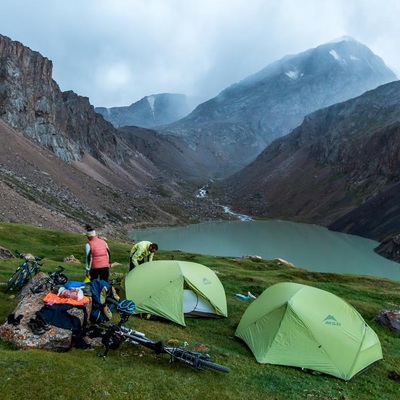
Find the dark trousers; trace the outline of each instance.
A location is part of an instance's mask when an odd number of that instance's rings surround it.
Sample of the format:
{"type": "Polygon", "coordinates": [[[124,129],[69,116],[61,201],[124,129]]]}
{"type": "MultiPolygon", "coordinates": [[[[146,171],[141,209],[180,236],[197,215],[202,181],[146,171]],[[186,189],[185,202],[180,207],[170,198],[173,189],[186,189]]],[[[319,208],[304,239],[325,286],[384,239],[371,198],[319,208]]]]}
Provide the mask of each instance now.
{"type": "Polygon", "coordinates": [[[103,280],[107,282],[108,282],[109,278],[109,267],[104,267],[106,268],[101,268],[91,269],[90,272],[90,277],[91,281],[95,280],[96,279],[103,280]]]}
{"type": "MultiPolygon", "coordinates": [[[[132,261],[132,259],[130,259],[129,271],[130,271],[135,268],[135,266],[132,261]]],[[[138,262],[139,265],[144,263],[144,259],[143,259],[139,261],[138,262]]]]}

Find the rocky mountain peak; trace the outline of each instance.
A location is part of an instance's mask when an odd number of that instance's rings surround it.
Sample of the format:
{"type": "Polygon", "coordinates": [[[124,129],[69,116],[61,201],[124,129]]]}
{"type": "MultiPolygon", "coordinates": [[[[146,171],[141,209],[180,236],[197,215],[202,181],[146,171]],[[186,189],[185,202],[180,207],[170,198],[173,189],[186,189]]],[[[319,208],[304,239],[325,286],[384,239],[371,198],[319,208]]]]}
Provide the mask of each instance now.
{"type": "Polygon", "coordinates": [[[52,62],[40,54],[7,37],[0,35],[0,107],[2,119],[11,127],[33,139],[44,147],[49,149],[66,162],[80,161],[83,154],[87,153],[101,160],[103,153],[107,154],[117,162],[121,162],[125,157],[123,146],[117,146],[117,140],[113,126],[96,113],[86,97],[79,96],[72,91],[62,92],[57,84],[52,78],[52,62]]]}
{"type": "Polygon", "coordinates": [[[113,124],[116,128],[128,126],[136,126],[146,128],[150,128],[174,122],[188,115],[194,108],[196,100],[181,94],[163,93],[146,96],[140,100],[126,107],[113,107],[109,108],[101,107],[96,107],[95,111],[101,114],[105,119],[113,124]]]}
{"type": "Polygon", "coordinates": [[[301,125],[284,137],[277,139],[266,148],[254,162],[238,173],[230,177],[216,190],[236,212],[264,217],[304,221],[330,226],[334,229],[380,240],[386,235],[395,233],[400,224],[398,201],[400,174],[400,143],[398,139],[400,128],[400,80],[379,87],[353,99],[317,111],[307,116],[301,125]]]}
{"type": "Polygon", "coordinates": [[[325,44],[296,55],[289,55],[269,65],[260,71],[225,89],[216,97],[200,105],[187,117],[160,130],[161,133],[180,135],[186,143],[194,149],[210,149],[203,162],[211,166],[217,165],[218,169],[211,170],[214,176],[225,176],[242,168],[253,160],[274,140],[287,134],[297,126],[301,124],[304,117],[314,111],[357,96],[382,84],[396,80],[395,74],[386,66],[382,60],[361,43],[348,39],[325,44]]]}

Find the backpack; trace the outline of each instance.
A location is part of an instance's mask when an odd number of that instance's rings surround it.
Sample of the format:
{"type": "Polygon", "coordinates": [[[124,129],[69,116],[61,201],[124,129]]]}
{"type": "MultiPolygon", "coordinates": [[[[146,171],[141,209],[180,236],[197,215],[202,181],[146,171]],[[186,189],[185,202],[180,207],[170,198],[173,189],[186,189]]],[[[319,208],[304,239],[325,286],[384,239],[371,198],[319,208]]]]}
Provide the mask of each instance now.
{"type": "Polygon", "coordinates": [[[97,323],[111,320],[112,315],[106,303],[107,296],[112,295],[112,289],[110,285],[105,281],[96,279],[87,284],[91,286],[92,300],[92,308],[89,319],[93,323],[97,323]]]}

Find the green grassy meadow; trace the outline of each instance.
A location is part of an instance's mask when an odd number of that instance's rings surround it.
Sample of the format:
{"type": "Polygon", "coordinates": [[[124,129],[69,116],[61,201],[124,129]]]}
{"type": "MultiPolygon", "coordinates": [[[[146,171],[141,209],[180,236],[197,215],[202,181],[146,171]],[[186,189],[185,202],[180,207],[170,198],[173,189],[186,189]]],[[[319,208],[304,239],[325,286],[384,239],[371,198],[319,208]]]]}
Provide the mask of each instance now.
{"type": "MultiPolygon", "coordinates": [[[[126,325],[145,333],[149,338],[166,342],[170,339],[188,342],[190,347],[200,344],[206,345],[214,361],[231,369],[230,375],[215,371],[208,373],[196,370],[180,363],[170,363],[166,356],[158,356],[149,350],[125,343],[116,351],[111,351],[105,362],[96,355],[104,349],[72,349],[64,354],[39,350],[16,350],[10,343],[0,340],[0,398],[9,400],[14,399],[51,400],[104,399],[116,400],[125,399],[222,399],[226,400],[311,399],[338,399],[345,400],[368,399],[399,399],[400,382],[389,379],[389,373],[395,371],[400,374],[400,337],[371,320],[383,309],[400,309],[400,282],[362,276],[312,272],[283,265],[277,261],[208,256],[160,249],[154,259],[177,259],[201,263],[216,271],[225,289],[228,305],[228,319],[186,319],[187,327],[181,327],[171,322],[149,321],[132,316],[126,325]],[[258,295],[271,285],[279,282],[296,282],[326,290],[344,299],[356,308],[380,338],[384,358],[365,372],[347,382],[322,374],[307,372],[297,368],[257,363],[245,343],[233,336],[242,315],[251,302],[236,298],[234,294],[251,292],[258,295]]],[[[42,271],[53,271],[57,265],[63,265],[70,280],[83,280],[85,236],[8,223],[0,223],[0,247],[44,257],[42,271]],[[70,254],[81,260],[81,264],[62,263],[70,254]]],[[[19,264],[20,259],[0,259],[0,323],[4,323],[19,301],[18,297],[5,292],[5,283],[19,264]]],[[[111,270],[111,279],[123,277],[127,272],[131,244],[108,240],[113,262],[122,264],[111,270]]],[[[113,323],[118,321],[118,316],[114,315],[113,323]]]]}

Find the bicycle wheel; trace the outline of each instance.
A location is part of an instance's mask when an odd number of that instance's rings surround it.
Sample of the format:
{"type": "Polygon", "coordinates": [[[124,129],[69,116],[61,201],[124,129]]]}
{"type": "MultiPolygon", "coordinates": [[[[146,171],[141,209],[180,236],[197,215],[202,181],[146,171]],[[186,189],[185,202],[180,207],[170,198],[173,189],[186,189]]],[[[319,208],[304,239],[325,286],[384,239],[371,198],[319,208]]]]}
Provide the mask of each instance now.
{"type": "Polygon", "coordinates": [[[214,369],[221,372],[227,373],[231,372],[229,368],[215,363],[210,361],[199,359],[198,362],[199,365],[210,368],[214,369]]]}
{"type": "Polygon", "coordinates": [[[19,286],[20,290],[24,284],[25,278],[25,271],[19,269],[14,272],[14,273],[12,277],[8,280],[7,285],[5,292],[6,294],[9,290],[13,290],[15,289],[19,286]]]}
{"type": "Polygon", "coordinates": [[[194,352],[188,352],[182,349],[174,349],[173,353],[166,352],[172,355],[173,358],[181,361],[185,363],[189,364],[195,368],[199,369],[199,367],[205,367],[217,370],[218,371],[227,373],[231,372],[229,368],[212,362],[205,359],[203,354],[197,354],[194,352]]]}
{"type": "Polygon", "coordinates": [[[20,282],[22,276],[22,272],[19,268],[18,271],[17,269],[9,280],[8,279],[6,290],[5,288],[5,293],[7,293],[9,291],[14,289],[20,282]]]}

